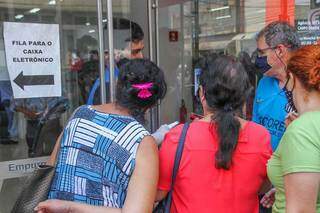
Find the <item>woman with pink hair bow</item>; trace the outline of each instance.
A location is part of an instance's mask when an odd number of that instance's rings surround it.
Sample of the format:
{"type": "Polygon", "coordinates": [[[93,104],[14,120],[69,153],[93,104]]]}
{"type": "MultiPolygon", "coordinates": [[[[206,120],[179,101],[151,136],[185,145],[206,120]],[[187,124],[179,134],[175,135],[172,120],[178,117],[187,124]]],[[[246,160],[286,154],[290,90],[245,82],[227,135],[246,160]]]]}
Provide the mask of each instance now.
{"type": "Polygon", "coordinates": [[[143,126],[145,112],[166,95],[166,85],[163,72],[153,62],[143,59],[134,59],[123,65],[120,69],[116,90],[116,102],[100,105],[87,105],[79,107],[73,114],[59,139],[48,163],[52,165],[56,162],[56,170],[47,201],[40,203],[34,210],[38,212],[62,213],[67,212],[140,212],[151,212],[155,198],[158,179],[158,149],[154,139],[143,126]],[[54,159],[58,151],[57,160],[54,159]]]}

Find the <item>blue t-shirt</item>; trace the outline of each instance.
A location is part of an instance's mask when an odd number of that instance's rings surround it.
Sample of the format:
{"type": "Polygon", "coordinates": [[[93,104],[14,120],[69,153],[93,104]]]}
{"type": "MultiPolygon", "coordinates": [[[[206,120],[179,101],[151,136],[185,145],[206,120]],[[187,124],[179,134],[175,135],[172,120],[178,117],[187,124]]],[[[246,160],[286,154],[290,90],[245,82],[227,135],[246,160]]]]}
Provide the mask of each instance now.
{"type": "Polygon", "coordinates": [[[286,95],[284,90],[279,87],[279,82],[277,79],[265,76],[259,82],[254,101],[253,110],[253,115],[252,120],[268,129],[271,135],[271,143],[273,151],[275,151],[278,145],[280,140],[286,129],[285,122],[285,118],[288,112],[286,110],[288,102],[286,95]]]}
{"type": "MultiPolygon", "coordinates": [[[[94,98],[96,94],[96,92],[100,86],[100,78],[97,78],[94,83],[90,91],[89,96],[87,101],[87,105],[93,105],[94,103],[94,98]]],[[[106,87],[107,93],[108,93],[110,78],[110,73],[109,68],[106,68],[105,71],[105,77],[106,87]]],[[[114,70],[114,74],[117,79],[119,75],[119,71],[118,68],[115,67],[114,70]]]]}

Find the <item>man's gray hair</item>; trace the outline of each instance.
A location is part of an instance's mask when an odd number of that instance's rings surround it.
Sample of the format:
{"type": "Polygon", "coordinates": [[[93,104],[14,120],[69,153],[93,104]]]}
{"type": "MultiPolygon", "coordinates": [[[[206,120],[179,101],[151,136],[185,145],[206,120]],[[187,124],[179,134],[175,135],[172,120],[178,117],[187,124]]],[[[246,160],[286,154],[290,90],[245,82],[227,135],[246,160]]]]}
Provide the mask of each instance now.
{"type": "Polygon", "coordinates": [[[263,37],[264,35],[266,43],[266,44],[271,47],[275,47],[280,44],[282,44],[289,48],[289,49],[294,50],[300,47],[300,41],[297,33],[294,27],[288,24],[287,22],[276,21],[269,24],[259,32],[257,36],[257,40],[263,37]]]}

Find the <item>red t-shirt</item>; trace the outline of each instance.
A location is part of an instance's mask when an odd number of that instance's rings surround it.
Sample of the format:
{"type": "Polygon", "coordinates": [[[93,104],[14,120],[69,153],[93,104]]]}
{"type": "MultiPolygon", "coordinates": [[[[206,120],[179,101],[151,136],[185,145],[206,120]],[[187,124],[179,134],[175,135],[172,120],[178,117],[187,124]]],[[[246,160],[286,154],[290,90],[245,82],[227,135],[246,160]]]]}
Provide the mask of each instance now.
{"type": "MultiPolygon", "coordinates": [[[[210,132],[210,123],[201,121],[196,121],[191,124],[188,130],[183,153],[174,187],[172,207],[170,212],[211,213],[254,213],[259,211],[258,192],[263,182],[266,178],[266,164],[272,153],[270,142],[270,135],[265,128],[252,122],[247,122],[244,127],[240,132],[239,140],[235,151],[233,155],[233,163],[229,170],[217,169],[215,166],[215,154],[218,146],[217,135],[210,132]]],[[[160,174],[158,188],[159,190],[170,191],[172,173],[175,155],[179,138],[182,130],[182,124],[168,132],[160,149],[160,174]]]]}

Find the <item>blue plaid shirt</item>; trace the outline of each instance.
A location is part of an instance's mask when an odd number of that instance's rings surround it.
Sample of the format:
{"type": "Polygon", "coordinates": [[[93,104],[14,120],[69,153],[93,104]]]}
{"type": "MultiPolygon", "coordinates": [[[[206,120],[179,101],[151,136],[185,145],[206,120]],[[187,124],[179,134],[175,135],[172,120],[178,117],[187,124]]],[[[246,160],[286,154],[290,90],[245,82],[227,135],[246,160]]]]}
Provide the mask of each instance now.
{"type": "Polygon", "coordinates": [[[74,201],[86,203],[92,205],[98,205],[110,207],[121,208],[123,205],[126,197],[128,185],[134,168],[137,149],[139,144],[143,138],[150,133],[132,117],[103,113],[95,110],[90,106],[82,106],[76,111],[64,130],[54,178],[49,194],[49,199],[57,199],[74,201]]]}

